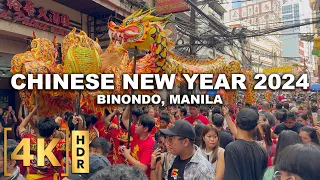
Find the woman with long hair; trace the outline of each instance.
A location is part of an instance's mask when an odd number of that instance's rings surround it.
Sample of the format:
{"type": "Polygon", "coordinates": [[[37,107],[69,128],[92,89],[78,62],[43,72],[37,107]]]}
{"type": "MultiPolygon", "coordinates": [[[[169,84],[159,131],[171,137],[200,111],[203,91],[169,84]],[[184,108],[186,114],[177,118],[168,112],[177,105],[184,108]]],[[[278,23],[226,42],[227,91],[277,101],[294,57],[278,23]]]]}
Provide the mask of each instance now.
{"type": "Polygon", "coordinates": [[[271,158],[274,156],[276,149],[276,145],[272,140],[272,134],[270,124],[269,126],[268,122],[266,123],[262,123],[258,124],[256,132],[256,142],[262,146],[267,151],[268,157],[268,166],[272,166],[272,162],[271,158]]]}
{"type": "Polygon", "coordinates": [[[218,180],[223,179],[224,173],[225,162],[224,161],[224,149],[219,146],[219,138],[218,129],[214,127],[214,126],[210,124],[211,125],[206,125],[203,129],[201,135],[201,141],[200,145],[201,151],[204,157],[211,163],[214,170],[216,177],[214,178],[218,180]]]}
{"type": "MultiPolygon", "coordinates": [[[[288,146],[296,144],[302,143],[302,141],[298,134],[295,132],[291,130],[283,130],[280,134],[278,140],[276,148],[276,150],[273,162],[275,163],[279,159],[279,155],[282,150],[288,146]]],[[[264,175],[263,180],[268,180],[272,179],[274,172],[274,166],[271,166],[271,167],[267,169],[264,175]]]]}
{"type": "Polygon", "coordinates": [[[294,144],[296,145],[291,145],[282,150],[277,161],[276,160],[275,168],[276,172],[274,174],[274,179],[301,180],[316,180],[320,179],[320,173],[319,169],[320,163],[319,161],[320,157],[320,150],[319,146],[311,144],[303,145],[305,144],[294,144]]]}
{"type": "Polygon", "coordinates": [[[303,143],[306,144],[314,143],[318,145],[319,145],[319,140],[315,129],[311,127],[307,126],[302,127],[299,131],[299,135],[301,138],[303,143]]]}
{"type": "Polygon", "coordinates": [[[310,122],[309,117],[308,119],[308,114],[306,113],[300,113],[299,115],[298,113],[296,120],[301,123],[307,126],[310,122]]]}

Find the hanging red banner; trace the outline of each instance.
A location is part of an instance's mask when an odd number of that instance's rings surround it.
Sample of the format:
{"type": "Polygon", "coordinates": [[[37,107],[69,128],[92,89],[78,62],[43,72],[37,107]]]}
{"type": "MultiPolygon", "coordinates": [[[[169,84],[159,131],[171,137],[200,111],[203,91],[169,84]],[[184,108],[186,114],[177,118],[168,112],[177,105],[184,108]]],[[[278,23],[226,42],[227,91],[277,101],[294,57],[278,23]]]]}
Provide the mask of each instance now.
{"type": "Polygon", "coordinates": [[[189,7],[187,3],[183,0],[156,0],[155,6],[156,8],[156,12],[159,14],[166,14],[182,12],[190,10],[189,9],[189,7]]]}
{"type": "Polygon", "coordinates": [[[56,12],[52,10],[48,10],[43,7],[36,7],[31,0],[5,0],[1,2],[2,5],[0,9],[0,19],[8,20],[14,23],[18,23],[38,29],[60,35],[67,35],[70,31],[70,21],[69,16],[56,12]]]}

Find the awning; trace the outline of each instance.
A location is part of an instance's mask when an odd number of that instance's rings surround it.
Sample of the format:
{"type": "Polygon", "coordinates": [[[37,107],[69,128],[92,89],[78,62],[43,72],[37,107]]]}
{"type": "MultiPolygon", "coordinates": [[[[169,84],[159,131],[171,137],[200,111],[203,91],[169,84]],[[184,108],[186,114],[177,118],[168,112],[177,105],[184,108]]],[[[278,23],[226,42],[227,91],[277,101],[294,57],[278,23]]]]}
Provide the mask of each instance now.
{"type": "Polygon", "coordinates": [[[217,90],[210,90],[206,93],[208,94],[206,95],[213,96],[217,94],[217,90]]]}
{"type": "Polygon", "coordinates": [[[315,92],[320,91],[320,84],[316,83],[314,84],[312,84],[311,88],[310,86],[310,91],[315,92]]]}
{"type": "Polygon", "coordinates": [[[111,10],[93,1],[83,0],[75,0],[77,1],[72,0],[68,1],[64,0],[53,0],[56,2],[73,9],[88,15],[91,16],[96,16],[101,15],[112,14],[115,13],[111,10]]]}

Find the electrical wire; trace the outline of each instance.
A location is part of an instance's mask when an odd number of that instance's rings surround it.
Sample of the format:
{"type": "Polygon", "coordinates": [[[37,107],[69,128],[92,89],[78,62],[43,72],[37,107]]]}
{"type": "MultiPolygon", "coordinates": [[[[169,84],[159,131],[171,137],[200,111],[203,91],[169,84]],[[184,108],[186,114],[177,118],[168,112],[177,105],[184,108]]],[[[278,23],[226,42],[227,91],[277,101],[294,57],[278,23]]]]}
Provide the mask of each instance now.
{"type": "Polygon", "coordinates": [[[239,0],[241,1],[237,1],[225,2],[222,3],[218,2],[216,3],[220,4],[232,4],[241,2],[245,2],[258,1],[256,0],[242,0],[244,1],[239,0]]]}
{"type": "MultiPolygon", "coordinates": [[[[241,39],[251,37],[266,36],[264,35],[269,34],[274,35],[270,33],[276,32],[281,30],[290,29],[295,27],[299,27],[310,24],[314,24],[320,22],[319,18],[318,20],[307,23],[300,23],[294,26],[280,27],[276,29],[271,29],[263,31],[265,32],[260,32],[262,31],[256,32],[252,31],[251,33],[253,34],[249,35],[245,35],[241,34],[239,37],[239,34],[233,35],[235,37],[222,35],[218,36],[228,41],[225,41],[230,45],[231,47],[232,45],[229,41],[230,40],[241,39]]],[[[177,28],[177,29],[179,32],[184,34],[195,39],[200,42],[204,38],[200,37],[191,34],[185,33],[187,32],[183,30],[189,29],[187,30],[195,32],[197,28],[194,29],[189,26],[194,27],[194,24],[190,24],[189,22],[182,22],[171,20],[170,22],[175,24],[182,29],[177,28]]],[[[246,58],[248,61],[249,59],[245,54],[241,48],[243,49],[243,47],[240,47],[236,44],[238,43],[233,43],[240,51],[246,58]]],[[[230,55],[228,56],[233,57],[236,59],[235,57],[225,52],[221,52],[218,48],[217,50],[223,54],[230,55]]],[[[279,57],[282,58],[298,58],[296,57],[279,57]]],[[[209,25],[207,24],[200,19],[200,21],[206,25],[209,25]]],[[[218,37],[217,35],[214,35],[210,37],[218,37]]],[[[218,26],[218,28],[220,28],[221,29],[223,27],[218,26]]],[[[209,44],[202,44],[206,46],[209,44]]],[[[206,37],[205,37],[206,40],[208,38],[206,37]]],[[[195,14],[199,14],[198,12],[195,14]]],[[[210,21],[209,24],[210,26],[210,21]]]]}

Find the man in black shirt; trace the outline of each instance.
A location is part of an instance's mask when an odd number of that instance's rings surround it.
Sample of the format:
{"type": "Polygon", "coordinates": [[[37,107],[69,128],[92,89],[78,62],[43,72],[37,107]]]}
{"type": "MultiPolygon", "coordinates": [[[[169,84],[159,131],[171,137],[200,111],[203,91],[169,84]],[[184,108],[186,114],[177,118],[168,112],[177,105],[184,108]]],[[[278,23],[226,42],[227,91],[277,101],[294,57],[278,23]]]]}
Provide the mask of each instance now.
{"type": "MultiPolygon", "coordinates": [[[[198,179],[213,180],[215,175],[212,166],[202,154],[200,149],[196,146],[194,144],[196,134],[194,129],[192,125],[188,121],[182,120],[177,120],[170,128],[166,129],[160,129],[160,131],[167,136],[168,148],[171,153],[176,156],[170,159],[170,161],[165,169],[162,170],[167,174],[162,176],[166,180],[198,179]]],[[[151,170],[155,170],[154,164],[151,164],[151,170]]],[[[151,180],[155,179],[154,178],[154,171],[151,175],[151,180]]]]}
{"type": "Polygon", "coordinates": [[[287,119],[284,119],[284,122],[281,123],[277,125],[274,131],[274,133],[278,135],[284,130],[290,130],[294,131],[298,133],[299,129],[305,125],[301,123],[296,121],[296,113],[294,112],[289,112],[287,115],[287,119]]]}
{"type": "Polygon", "coordinates": [[[226,147],[224,157],[225,155],[225,165],[224,180],[258,180],[262,179],[264,171],[267,167],[267,154],[265,150],[259,145],[254,141],[253,137],[257,124],[259,118],[259,114],[252,109],[244,108],[238,113],[236,118],[237,132],[237,140],[231,143],[226,147]]]}
{"type": "Polygon", "coordinates": [[[229,143],[234,141],[233,136],[232,138],[231,132],[227,131],[223,128],[224,124],[224,117],[220,114],[214,114],[212,117],[212,121],[215,126],[219,131],[219,136],[220,142],[219,140],[220,147],[224,148],[224,150],[229,143]]]}

